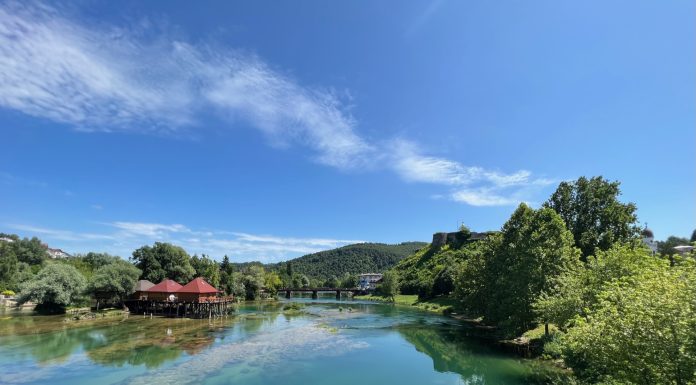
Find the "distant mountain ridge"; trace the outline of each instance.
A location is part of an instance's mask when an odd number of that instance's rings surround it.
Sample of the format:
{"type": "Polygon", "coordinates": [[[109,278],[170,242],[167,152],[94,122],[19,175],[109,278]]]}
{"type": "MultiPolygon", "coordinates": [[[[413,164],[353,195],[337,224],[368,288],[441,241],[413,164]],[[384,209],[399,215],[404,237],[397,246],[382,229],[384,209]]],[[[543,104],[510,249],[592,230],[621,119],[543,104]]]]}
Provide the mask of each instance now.
{"type": "MultiPolygon", "coordinates": [[[[325,280],[334,277],[340,277],[346,273],[357,274],[370,272],[381,273],[393,267],[401,260],[429,244],[425,242],[405,242],[398,244],[368,243],[353,244],[333,249],[310,254],[283,262],[263,265],[265,268],[279,271],[287,268],[289,262],[293,272],[305,275],[311,279],[325,280]]],[[[262,265],[258,262],[249,262],[247,263],[235,263],[235,268],[241,268],[252,265],[262,265]]]]}

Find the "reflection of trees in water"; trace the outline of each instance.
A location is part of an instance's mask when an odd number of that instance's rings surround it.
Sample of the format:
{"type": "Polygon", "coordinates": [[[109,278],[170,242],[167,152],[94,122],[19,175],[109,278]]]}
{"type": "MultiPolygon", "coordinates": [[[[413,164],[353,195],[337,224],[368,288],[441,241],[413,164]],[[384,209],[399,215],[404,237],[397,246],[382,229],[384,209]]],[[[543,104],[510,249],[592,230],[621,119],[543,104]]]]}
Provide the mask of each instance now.
{"type": "Polygon", "coordinates": [[[496,353],[476,342],[456,328],[452,327],[444,328],[424,327],[417,325],[411,325],[398,328],[399,333],[420,352],[429,356],[433,361],[434,369],[439,372],[450,372],[459,374],[464,383],[474,385],[509,384],[539,384],[546,383],[546,379],[557,372],[545,365],[540,365],[529,362],[511,360],[496,353]]]}
{"type": "Polygon", "coordinates": [[[80,349],[84,350],[89,358],[96,363],[109,366],[136,365],[144,365],[149,368],[155,368],[166,362],[177,358],[184,352],[195,354],[214,343],[214,332],[223,328],[228,321],[188,320],[165,320],[161,319],[151,320],[130,319],[124,322],[112,325],[56,330],[39,334],[13,336],[7,341],[17,354],[30,354],[38,363],[63,362],[80,349]]]}

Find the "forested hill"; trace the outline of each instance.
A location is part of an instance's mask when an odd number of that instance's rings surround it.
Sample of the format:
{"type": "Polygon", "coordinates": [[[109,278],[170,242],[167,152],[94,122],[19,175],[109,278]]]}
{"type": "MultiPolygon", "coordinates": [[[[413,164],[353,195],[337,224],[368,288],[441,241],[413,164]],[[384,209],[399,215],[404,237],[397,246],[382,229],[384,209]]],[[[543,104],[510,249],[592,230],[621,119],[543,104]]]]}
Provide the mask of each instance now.
{"type": "Polygon", "coordinates": [[[428,245],[424,242],[406,242],[393,245],[377,243],[368,243],[354,244],[306,255],[289,261],[265,266],[269,268],[285,272],[289,262],[293,272],[305,275],[311,279],[320,280],[325,280],[335,277],[341,277],[346,273],[355,274],[371,272],[383,272],[391,268],[404,258],[428,245]]]}

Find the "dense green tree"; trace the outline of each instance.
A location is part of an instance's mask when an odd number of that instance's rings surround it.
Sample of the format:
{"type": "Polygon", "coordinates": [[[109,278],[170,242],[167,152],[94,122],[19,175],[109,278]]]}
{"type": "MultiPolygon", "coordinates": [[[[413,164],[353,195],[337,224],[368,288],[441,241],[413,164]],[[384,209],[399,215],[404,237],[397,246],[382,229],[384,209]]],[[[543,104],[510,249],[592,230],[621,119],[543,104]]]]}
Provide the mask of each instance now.
{"type": "Polygon", "coordinates": [[[18,262],[22,262],[31,265],[40,265],[49,258],[46,245],[38,238],[34,237],[30,239],[28,238],[21,238],[14,234],[0,233],[0,238],[5,238],[12,241],[0,241],[0,242],[4,247],[0,251],[0,258],[3,252],[13,252],[18,262]]]}
{"type": "Polygon", "coordinates": [[[107,264],[97,269],[87,287],[87,292],[96,297],[98,302],[102,300],[109,302],[117,302],[122,303],[125,298],[131,293],[141,274],[140,270],[131,264],[123,260],[119,260],[107,264]]]}
{"type": "Polygon", "coordinates": [[[340,282],[336,276],[332,276],[332,277],[324,281],[323,285],[320,286],[322,286],[331,288],[340,286],[340,282]]]}
{"type": "Polygon", "coordinates": [[[266,271],[264,277],[264,290],[271,296],[276,296],[278,289],[280,289],[282,285],[282,281],[280,277],[277,272],[271,271],[266,271]]]}
{"type": "Polygon", "coordinates": [[[696,267],[693,260],[684,260],[671,267],[668,260],[652,258],[647,260],[650,265],[634,274],[611,280],[597,295],[596,303],[584,317],[578,316],[574,325],[560,340],[566,362],[582,380],[592,383],[598,382],[646,385],[653,384],[694,384],[696,379],[696,267]]]}
{"type": "Polygon", "coordinates": [[[534,210],[522,203],[502,228],[501,234],[491,238],[481,254],[464,264],[458,282],[467,286],[458,291],[458,296],[469,310],[483,314],[486,321],[496,324],[508,335],[513,336],[531,328],[539,318],[533,307],[535,301],[541,294],[555,291],[557,280],[564,275],[579,269],[579,251],[573,245],[572,234],[567,230],[561,217],[554,211],[548,208],[534,210]]]}
{"type": "Polygon", "coordinates": [[[30,301],[37,302],[37,310],[56,311],[64,311],[66,307],[78,301],[86,286],[86,279],[73,267],[65,264],[57,263],[50,263],[43,267],[34,278],[23,284],[20,289],[20,294],[18,298],[18,303],[24,303],[30,301]]]}
{"type": "Polygon", "coordinates": [[[455,283],[457,271],[456,265],[448,265],[444,266],[439,266],[438,270],[434,277],[432,288],[432,295],[435,296],[443,295],[447,295],[454,291],[455,287],[455,283]]]}
{"type": "Polygon", "coordinates": [[[260,266],[251,266],[247,271],[243,273],[243,281],[245,289],[245,296],[247,300],[254,300],[259,298],[261,290],[264,286],[265,282],[265,270],[260,266]]]}
{"type": "Polygon", "coordinates": [[[632,203],[623,204],[617,199],[621,193],[618,181],[610,182],[600,177],[587,178],[582,177],[572,182],[561,182],[557,189],[543,206],[554,209],[559,214],[574,237],[575,244],[581,251],[583,259],[590,255],[594,255],[597,249],[602,250],[608,250],[614,243],[625,243],[637,237],[639,230],[636,224],[636,206],[632,203]]]}
{"type": "Polygon", "coordinates": [[[347,272],[343,274],[343,275],[339,281],[338,286],[344,288],[354,288],[358,286],[358,281],[359,283],[358,276],[355,274],[351,274],[347,272]]]}
{"type": "Polygon", "coordinates": [[[244,299],[246,296],[246,289],[244,283],[244,275],[240,272],[234,272],[229,275],[225,284],[225,290],[228,295],[232,295],[236,298],[240,299],[244,299]]]}
{"type": "Polygon", "coordinates": [[[381,283],[379,287],[379,290],[382,295],[389,298],[393,301],[395,296],[399,293],[399,280],[397,274],[393,271],[388,271],[383,274],[381,283]]]}
{"type": "Polygon", "coordinates": [[[686,238],[674,236],[670,236],[664,241],[657,241],[657,251],[660,255],[667,256],[677,254],[677,252],[674,248],[675,246],[686,245],[690,244],[689,240],[686,238]]]}
{"type": "Polygon", "coordinates": [[[30,265],[39,265],[48,259],[47,248],[45,244],[37,237],[32,237],[31,239],[25,238],[11,243],[15,246],[15,250],[17,257],[20,262],[24,262],[30,265]]]}
{"type": "Polygon", "coordinates": [[[690,242],[696,242],[696,228],[692,233],[691,237],[690,238],[690,242]]]}
{"type": "Polygon", "coordinates": [[[221,282],[220,277],[220,268],[219,264],[204,254],[200,257],[194,255],[191,259],[191,265],[195,271],[195,276],[204,278],[210,284],[215,287],[219,287],[221,282]]]}
{"type": "Polygon", "coordinates": [[[538,312],[545,319],[555,324],[564,330],[570,326],[577,316],[585,317],[588,310],[594,307],[597,302],[597,294],[603,291],[606,285],[612,281],[636,275],[649,268],[655,258],[644,248],[639,245],[627,245],[616,244],[606,251],[599,251],[596,256],[590,256],[583,268],[565,272],[556,280],[555,291],[542,293],[534,305],[538,312]]]}
{"type": "Polygon", "coordinates": [[[13,247],[10,242],[0,242],[0,291],[2,290],[9,289],[14,291],[18,290],[17,274],[19,267],[19,262],[13,247]]]}
{"type": "Polygon", "coordinates": [[[131,259],[137,268],[142,271],[142,279],[146,279],[155,283],[159,282],[166,278],[174,280],[181,284],[186,284],[193,278],[196,272],[190,262],[191,258],[183,248],[166,243],[157,242],[152,246],[144,246],[134,251],[131,259]]]}

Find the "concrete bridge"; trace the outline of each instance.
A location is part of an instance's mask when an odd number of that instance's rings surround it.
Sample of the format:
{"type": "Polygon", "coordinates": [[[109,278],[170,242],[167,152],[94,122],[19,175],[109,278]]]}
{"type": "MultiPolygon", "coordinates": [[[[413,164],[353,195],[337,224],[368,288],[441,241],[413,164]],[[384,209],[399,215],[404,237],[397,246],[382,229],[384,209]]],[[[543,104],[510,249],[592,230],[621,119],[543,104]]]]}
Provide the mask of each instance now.
{"type": "Polygon", "coordinates": [[[277,290],[280,292],[285,292],[285,298],[291,298],[293,292],[312,292],[312,299],[318,299],[318,292],[336,292],[336,299],[341,299],[341,292],[349,292],[353,295],[360,293],[362,290],[358,288],[337,288],[319,287],[317,288],[284,288],[277,290]]]}

